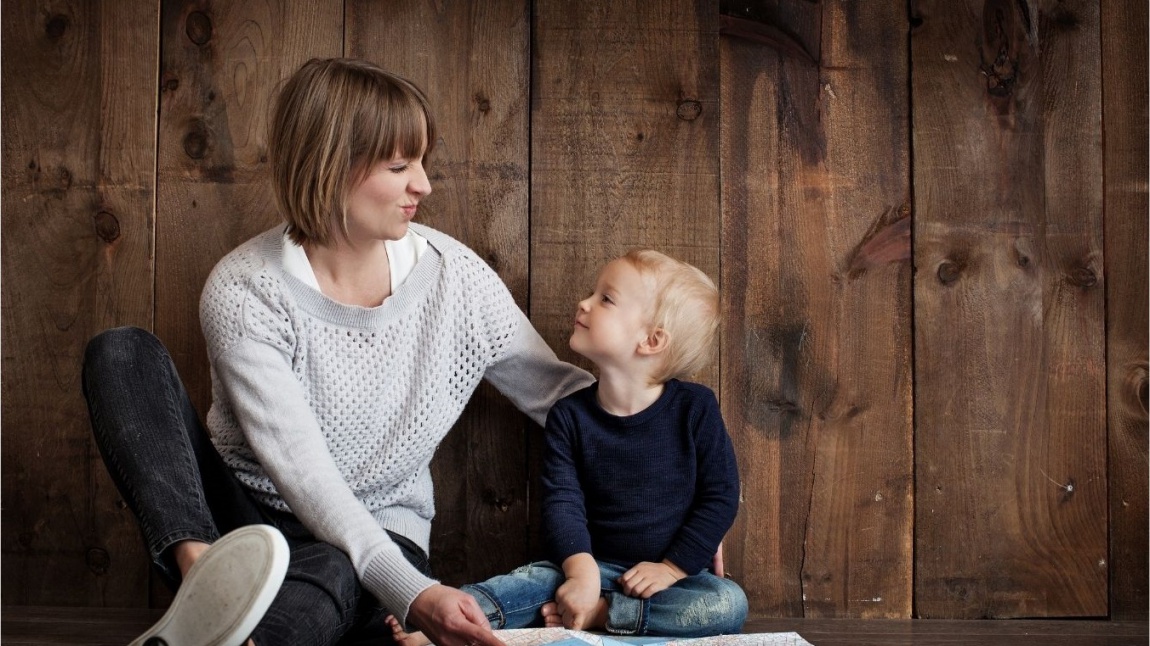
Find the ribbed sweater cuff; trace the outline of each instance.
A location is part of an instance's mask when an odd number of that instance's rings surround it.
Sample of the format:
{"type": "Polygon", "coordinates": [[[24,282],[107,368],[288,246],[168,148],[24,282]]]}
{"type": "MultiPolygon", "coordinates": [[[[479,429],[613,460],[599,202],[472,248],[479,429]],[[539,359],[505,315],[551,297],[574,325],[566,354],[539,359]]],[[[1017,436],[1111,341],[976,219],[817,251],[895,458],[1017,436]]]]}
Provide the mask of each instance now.
{"type": "Polygon", "coordinates": [[[420,593],[438,582],[423,575],[403,557],[399,549],[380,551],[365,567],[361,577],[362,584],[378,598],[384,607],[390,611],[406,627],[407,615],[411,604],[420,593]]]}

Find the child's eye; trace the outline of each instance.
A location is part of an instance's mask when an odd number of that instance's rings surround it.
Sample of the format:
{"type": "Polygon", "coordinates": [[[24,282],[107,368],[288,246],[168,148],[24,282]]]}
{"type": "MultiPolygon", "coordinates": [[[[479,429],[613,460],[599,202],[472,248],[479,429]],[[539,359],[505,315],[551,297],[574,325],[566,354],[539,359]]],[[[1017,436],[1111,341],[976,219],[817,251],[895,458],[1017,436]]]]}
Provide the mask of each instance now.
{"type": "Polygon", "coordinates": [[[613,302],[612,298],[608,295],[604,294],[601,298],[602,302],[610,304],[614,303],[613,302]]]}

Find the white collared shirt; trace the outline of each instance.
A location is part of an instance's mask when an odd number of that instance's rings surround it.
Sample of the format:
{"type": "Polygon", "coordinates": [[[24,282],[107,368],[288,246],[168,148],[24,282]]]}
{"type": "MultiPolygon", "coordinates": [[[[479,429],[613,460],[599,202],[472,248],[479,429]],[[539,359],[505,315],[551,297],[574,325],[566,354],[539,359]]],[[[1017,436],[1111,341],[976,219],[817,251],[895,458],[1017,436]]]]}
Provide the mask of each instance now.
{"type": "MultiPolygon", "coordinates": [[[[385,241],[389,264],[392,294],[398,289],[414,268],[427,248],[428,244],[427,240],[409,228],[404,238],[395,241],[389,240],[385,241]]],[[[303,247],[295,243],[285,232],[283,247],[283,264],[286,271],[317,291],[321,291],[316,277],[303,247]]]]}

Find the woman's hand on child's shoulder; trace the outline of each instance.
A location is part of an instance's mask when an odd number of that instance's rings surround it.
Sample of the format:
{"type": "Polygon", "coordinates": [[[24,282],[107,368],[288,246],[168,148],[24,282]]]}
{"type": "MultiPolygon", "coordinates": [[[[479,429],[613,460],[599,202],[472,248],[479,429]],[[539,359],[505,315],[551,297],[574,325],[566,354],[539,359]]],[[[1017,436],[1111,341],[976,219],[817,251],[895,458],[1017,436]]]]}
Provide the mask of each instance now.
{"type": "Polygon", "coordinates": [[[623,588],[624,593],[629,596],[646,599],[661,591],[670,587],[687,575],[684,571],[672,562],[665,560],[659,563],[643,562],[636,565],[620,576],[618,581],[623,588]]]}

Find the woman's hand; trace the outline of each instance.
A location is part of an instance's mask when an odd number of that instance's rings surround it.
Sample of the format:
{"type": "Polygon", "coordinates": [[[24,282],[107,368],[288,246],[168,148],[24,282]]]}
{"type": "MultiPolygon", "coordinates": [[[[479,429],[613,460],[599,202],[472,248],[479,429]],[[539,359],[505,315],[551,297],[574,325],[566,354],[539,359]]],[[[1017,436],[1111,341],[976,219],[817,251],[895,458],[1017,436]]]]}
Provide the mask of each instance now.
{"type": "Polygon", "coordinates": [[[420,593],[412,603],[408,611],[407,624],[422,631],[430,641],[438,646],[505,646],[491,631],[490,625],[474,598],[459,590],[440,584],[436,584],[420,593]]]}
{"type": "Polygon", "coordinates": [[[623,588],[624,593],[629,596],[646,599],[667,588],[686,576],[686,573],[670,561],[665,560],[661,563],[643,562],[636,565],[619,577],[618,581],[623,588]]]}

